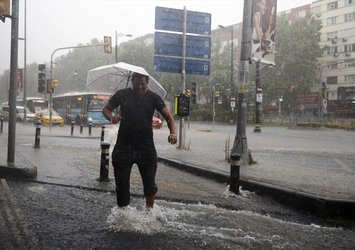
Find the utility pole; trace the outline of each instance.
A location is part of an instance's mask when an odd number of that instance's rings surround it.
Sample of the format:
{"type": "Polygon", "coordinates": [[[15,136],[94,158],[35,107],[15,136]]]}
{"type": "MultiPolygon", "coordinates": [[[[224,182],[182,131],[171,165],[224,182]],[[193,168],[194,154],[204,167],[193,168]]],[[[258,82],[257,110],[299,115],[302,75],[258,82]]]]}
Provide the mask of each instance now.
{"type": "Polygon", "coordinates": [[[10,73],[10,77],[9,100],[9,115],[8,138],[8,145],[7,164],[10,166],[14,166],[15,160],[15,147],[16,125],[16,79],[18,64],[18,36],[19,14],[19,0],[12,0],[12,4],[11,27],[11,52],[10,73]]]}
{"type": "Polygon", "coordinates": [[[240,78],[238,96],[238,112],[237,127],[237,131],[231,152],[231,156],[239,154],[244,165],[247,161],[248,155],[248,149],[246,133],[247,106],[247,95],[246,88],[248,77],[249,64],[251,61],[251,49],[252,27],[252,1],[248,0],[244,0],[243,21],[243,29],[241,45],[240,71],[240,78]]]}

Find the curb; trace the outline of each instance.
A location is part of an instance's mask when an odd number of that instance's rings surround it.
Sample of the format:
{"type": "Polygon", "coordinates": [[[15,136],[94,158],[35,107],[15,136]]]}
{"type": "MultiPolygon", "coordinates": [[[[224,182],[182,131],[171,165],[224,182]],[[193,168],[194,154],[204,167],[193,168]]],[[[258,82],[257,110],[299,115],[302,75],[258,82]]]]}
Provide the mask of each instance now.
{"type": "Polygon", "coordinates": [[[37,177],[37,167],[33,166],[34,167],[26,167],[10,166],[6,166],[0,165],[0,176],[4,177],[7,176],[16,177],[29,178],[33,178],[37,177]]]}
{"type": "MultiPolygon", "coordinates": [[[[246,178],[240,177],[240,185],[246,190],[269,196],[280,203],[308,212],[323,218],[333,218],[355,219],[355,200],[336,199],[332,199],[303,192],[259,181],[246,178]]],[[[161,157],[158,157],[158,161],[162,162],[172,167],[222,183],[230,183],[230,176],[224,173],[199,167],[194,165],[182,163],[182,162],[161,157]]]]}

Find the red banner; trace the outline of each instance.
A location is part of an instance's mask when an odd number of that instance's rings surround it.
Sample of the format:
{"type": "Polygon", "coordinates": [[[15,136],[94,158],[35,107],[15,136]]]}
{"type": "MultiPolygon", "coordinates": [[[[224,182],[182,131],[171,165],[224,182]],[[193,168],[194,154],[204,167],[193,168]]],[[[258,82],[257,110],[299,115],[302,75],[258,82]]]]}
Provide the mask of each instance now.
{"type": "Polygon", "coordinates": [[[304,104],[318,104],[319,98],[319,94],[317,93],[311,93],[307,94],[303,94],[305,95],[299,94],[296,97],[297,100],[297,104],[301,105],[304,104]]]}

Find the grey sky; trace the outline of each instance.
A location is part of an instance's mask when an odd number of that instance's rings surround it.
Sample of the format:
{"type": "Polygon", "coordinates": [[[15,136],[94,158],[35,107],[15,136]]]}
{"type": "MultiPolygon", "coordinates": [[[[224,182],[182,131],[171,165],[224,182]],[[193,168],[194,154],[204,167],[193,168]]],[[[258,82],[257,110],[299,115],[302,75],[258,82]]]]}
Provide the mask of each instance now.
{"type": "MultiPolygon", "coordinates": [[[[114,39],[116,30],[121,33],[131,34],[135,37],[141,36],[150,33],[154,33],[155,7],[158,6],[171,8],[182,9],[185,5],[188,10],[210,13],[212,14],[212,29],[217,28],[219,24],[224,25],[234,24],[242,21],[243,6],[244,0],[167,0],[163,1],[153,0],[132,0],[128,1],[124,0],[27,0],[27,64],[35,62],[40,63],[49,62],[52,52],[59,47],[75,46],[80,43],[88,43],[94,38],[102,40],[105,35],[110,36],[114,39]]],[[[0,74],[10,67],[11,20],[7,19],[5,23],[0,22],[0,74]]],[[[278,0],[278,11],[281,11],[311,3],[311,0],[278,0]]],[[[24,0],[20,0],[20,37],[24,36],[24,0]]],[[[23,41],[19,41],[19,68],[23,67],[23,41]]],[[[119,43],[132,39],[125,37],[118,38],[119,43]]],[[[55,53],[55,57],[68,52],[66,51],[55,53]]]]}

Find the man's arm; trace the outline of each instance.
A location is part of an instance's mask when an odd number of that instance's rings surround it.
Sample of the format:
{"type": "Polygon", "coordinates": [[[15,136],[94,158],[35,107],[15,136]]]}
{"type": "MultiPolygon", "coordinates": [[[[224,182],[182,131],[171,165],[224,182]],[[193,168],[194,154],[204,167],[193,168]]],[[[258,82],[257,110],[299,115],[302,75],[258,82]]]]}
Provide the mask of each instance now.
{"type": "Polygon", "coordinates": [[[107,120],[111,121],[111,123],[116,124],[120,121],[122,117],[118,114],[114,116],[113,114],[112,116],[112,112],[114,108],[110,103],[107,103],[102,110],[102,112],[104,116],[107,120]]]}
{"type": "Polygon", "coordinates": [[[177,140],[176,130],[175,125],[175,121],[173,117],[169,111],[167,107],[164,107],[160,112],[161,114],[167,122],[170,133],[170,134],[168,137],[168,142],[172,144],[176,144],[177,140]]]}

